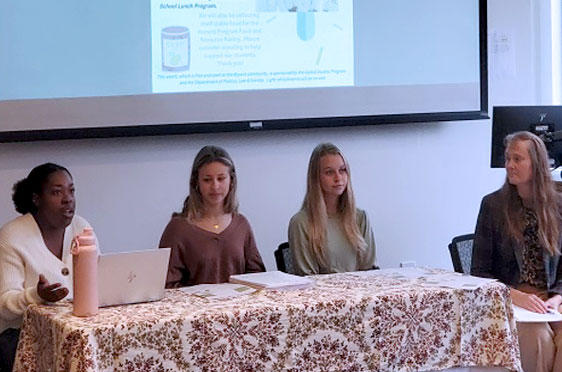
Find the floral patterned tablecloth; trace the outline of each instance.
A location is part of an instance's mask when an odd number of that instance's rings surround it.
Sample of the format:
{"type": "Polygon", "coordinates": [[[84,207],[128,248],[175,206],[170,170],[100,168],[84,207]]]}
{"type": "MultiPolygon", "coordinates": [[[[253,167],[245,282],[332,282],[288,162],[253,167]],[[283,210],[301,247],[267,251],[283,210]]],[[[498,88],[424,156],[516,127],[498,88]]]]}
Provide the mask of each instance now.
{"type": "Polygon", "coordinates": [[[410,279],[393,275],[360,276],[353,273],[313,276],[315,288],[291,291],[259,291],[252,294],[218,300],[195,297],[179,290],[167,290],[164,299],[158,302],[103,308],[96,317],[83,318],[73,317],[71,304],[31,305],[26,312],[16,359],[15,372],[84,371],[156,371],[160,372],[193,371],[413,371],[439,370],[459,366],[498,366],[521,372],[516,329],[508,289],[498,282],[489,283],[476,289],[454,289],[438,287],[427,278],[433,275],[459,275],[433,269],[426,270],[427,276],[410,279]]]}

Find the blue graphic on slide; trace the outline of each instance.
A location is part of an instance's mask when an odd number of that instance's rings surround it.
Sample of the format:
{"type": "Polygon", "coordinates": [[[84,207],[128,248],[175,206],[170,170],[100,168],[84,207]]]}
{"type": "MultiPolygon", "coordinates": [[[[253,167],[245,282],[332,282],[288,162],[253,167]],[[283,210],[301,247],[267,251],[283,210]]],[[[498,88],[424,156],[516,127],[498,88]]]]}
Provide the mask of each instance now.
{"type": "Polygon", "coordinates": [[[256,6],[258,11],[268,12],[277,11],[282,11],[297,12],[297,34],[301,40],[306,41],[310,40],[314,37],[316,28],[315,23],[315,13],[324,12],[338,11],[338,0],[257,0],[256,6]]]}
{"type": "Polygon", "coordinates": [[[189,69],[190,59],[190,39],[189,30],[187,27],[175,26],[170,26],[162,29],[161,35],[162,39],[162,71],[184,71],[189,69]]]}
{"type": "MultiPolygon", "coordinates": [[[[269,12],[276,11],[303,12],[319,12],[338,11],[338,4],[339,0],[256,0],[256,10],[269,12]]],[[[344,0],[345,2],[350,0],[344,0]]]]}
{"type": "Polygon", "coordinates": [[[315,23],[314,12],[297,12],[297,33],[300,39],[304,41],[311,40],[315,33],[315,23]]]}

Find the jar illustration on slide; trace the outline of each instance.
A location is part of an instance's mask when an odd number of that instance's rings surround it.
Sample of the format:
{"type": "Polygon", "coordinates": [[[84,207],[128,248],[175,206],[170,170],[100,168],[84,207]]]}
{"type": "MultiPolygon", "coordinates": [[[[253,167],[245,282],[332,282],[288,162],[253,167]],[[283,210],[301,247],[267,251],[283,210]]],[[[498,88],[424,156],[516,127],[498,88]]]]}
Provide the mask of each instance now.
{"type": "Polygon", "coordinates": [[[190,39],[189,28],[180,26],[170,26],[162,29],[161,33],[162,43],[162,71],[184,71],[189,69],[190,65],[190,39]]]}

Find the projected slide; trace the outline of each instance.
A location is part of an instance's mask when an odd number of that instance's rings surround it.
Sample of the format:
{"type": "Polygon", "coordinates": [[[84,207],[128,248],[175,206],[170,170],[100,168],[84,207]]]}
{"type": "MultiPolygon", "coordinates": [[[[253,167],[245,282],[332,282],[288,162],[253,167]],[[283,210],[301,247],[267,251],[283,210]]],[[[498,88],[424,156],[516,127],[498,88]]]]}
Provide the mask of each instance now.
{"type": "Polygon", "coordinates": [[[352,86],[354,82],[353,0],[203,0],[199,2],[182,0],[173,2],[160,0],[151,0],[152,69],[152,92],[157,93],[247,90],[262,89],[352,86]]]}

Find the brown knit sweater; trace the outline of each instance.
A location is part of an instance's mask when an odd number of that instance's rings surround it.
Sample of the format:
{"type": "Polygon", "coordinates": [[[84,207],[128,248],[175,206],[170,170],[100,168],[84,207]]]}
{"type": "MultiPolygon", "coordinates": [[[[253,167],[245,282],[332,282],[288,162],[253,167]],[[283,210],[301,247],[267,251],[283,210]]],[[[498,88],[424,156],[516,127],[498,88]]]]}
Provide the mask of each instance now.
{"type": "Polygon", "coordinates": [[[188,222],[184,217],[173,217],[163,232],[159,246],[172,248],[166,284],[167,288],[171,288],[206,283],[221,283],[228,282],[230,275],[266,271],[256,245],[252,230],[246,218],[240,214],[234,214],[231,223],[225,230],[218,234],[204,230],[188,222]]]}

